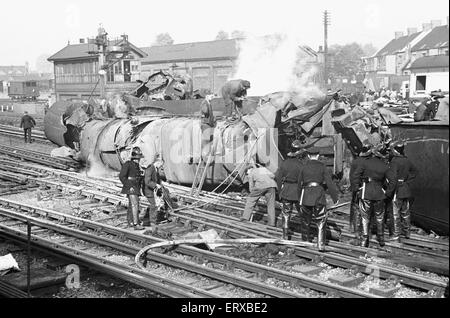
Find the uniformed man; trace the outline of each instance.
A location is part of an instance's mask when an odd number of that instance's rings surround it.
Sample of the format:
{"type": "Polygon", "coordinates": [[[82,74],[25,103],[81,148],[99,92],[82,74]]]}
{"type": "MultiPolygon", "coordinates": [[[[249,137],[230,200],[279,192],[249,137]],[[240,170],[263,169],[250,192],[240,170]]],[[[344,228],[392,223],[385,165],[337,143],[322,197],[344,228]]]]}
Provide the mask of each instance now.
{"type": "Polygon", "coordinates": [[[249,221],[252,215],[253,209],[261,197],[265,196],[267,202],[268,224],[270,226],[276,226],[275,209],[275,200],[277,183],[274,181],[275,175],[271,172],[261,163],[258,168],[254,163],[251,168],[248,170],[249,186],[250,193],[247,198],[243,214],[241,218],[242,221],[249,221]]]}
{"type": "Polygon", "coordinates": [[[369,247],[370,225],[370,220],[374,213],[377,232],[377,239],[381,247],[385,246],[384,239],[384,199],[392,197],[395,189],[396,183],[395,177],[387,164],[381,159],[384,157],[380,152],[384,146],[380,145],[372,149],[373,156],[364,161],[357,168],[352,176],[352,184],[361,184],[359,196],[359,210],[362,220],[362,224],[359,235],[363,237],[362,246],[369,247]],[[383,189],[383,183],[387,184],[386,190],[383,189]]]}
{"type": "Polygon", "coordinates": [[[338,190],[331,177],[331,173],[327,169],[324,163],[319,161],[319,150],[314,147],[308,150],[308,160],[300,171],[298,179],[298,186],[301,190],[300,195],[300,201],[301,209],[304,220],[302,232],[302,237],[308,241],[311,241],[310,234],[310,227],[313,217],[317,225],[318,231],[317,247],[319,251],[323,251],[325,247],[325,229],[328,213],[326,207],[325,186],[326,186],[334,202],[338,203],[338,190]]]}
{"type": "Polygon", "coordinates": [[[225,83],[221,90],[222,97],[225,103],[225,117],[231,117],[233,113],[237,113],[239,117],[241,117],[242,111],[242,102],[247,95],[247,91],[250,87],[250,82],[246,80],[239,79],[235,80],[231,80],[225,83]]]}
{"type": "Polygon", "coordinates": [[[359,166],[372,155],[372,145],[368,143],[364,143],[358,156],[353,159],[350,170],[350,181],[351,185],[352,197],[350,208],[350,230],[354,233],[358,243],[361,238],[359,236],[359,230],[361,222],[361,217],[359,213],[359,202],[358,194],[362,185],[351,183],[356,178],[352,177],[359,166]]]}
{"type": "Polygon", "coordinates": [[[410,238],[410,205],[412,202],[413,197],[410,188],[411,183],[413,182],[417,175],[418,171],[409,159],[404,155],[404,142],[398,141],[393,144],[391,148],[393,154],[393,158],[391,162],[390,168],[395,175],[396,180],[396,184],[393,202],[394,233],[393,240],[398,240],[402,231],[406,238],[410,238]]]}
{"type": "Polygon", "coordinates": [[[127,220],[129,226],[134,226],[134,230],[141,230],[145,228],[140,225],[139,216],[139,198],[141,190],[141,184],[142,180],[141,171],[139,165],[140,160],[143,156],[141,151],[139,147],[133,147],[130,160],[123,164],[119,176],[119,178],[123,185],[121,193],[127,195],[129,203],[128,207],[127,220]]]}
{"type": "Polygon", "coordinates": [[[150,226],[150,220],[152,217],[156,219],[156,214],[157,210],[154,191],[159,187],[161,182],[158,174],[157,167],[160,163],[154,163],[147,166],[144,171],[143,194],[147,199],[149,203],[149,207],[141,213],[140,218],[143,222],[143,226],[150,226]]]}
{"type": "Polygon", "coordinates": [[[25,143],[30,142],[28,143],[32,143],[31,137],[31,133],[32,129],[36,124],[36,123],[33,117],[29,115],[27,111],[25,111],[23,116],[22,116],[20,124],[20,128],[23,128],[24,132],[24,139],[25,143]]]}
{"type": "Polygon", "coordinates": [[[299,214],[300,212],[299,197],[298,180],[301,167],[300,160],[296,157],[301,154],[300,147],[300,141],[296,140],[291,144],[291,151],[287,155],[288,158],[282,162],[275,175],[280,199],[282,203],[282,217],[283,239],[288,239],[289,233],[289,224],[294,204],[299,214]]]}

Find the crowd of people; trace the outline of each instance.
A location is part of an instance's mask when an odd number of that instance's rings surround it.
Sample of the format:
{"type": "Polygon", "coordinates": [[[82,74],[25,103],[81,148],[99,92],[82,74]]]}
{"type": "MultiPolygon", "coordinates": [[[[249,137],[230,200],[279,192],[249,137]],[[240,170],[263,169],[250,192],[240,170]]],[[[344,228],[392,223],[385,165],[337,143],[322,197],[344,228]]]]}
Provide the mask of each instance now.
{"type": "MultiPolygon", "coordinates": [[[[390,240],[399,241],[401,236],[410,238],[410,207],[413,198],[409,187],[417,175],[417,170],[409,159],[405,155],[404,150],[405,144],[400,141],[388,143],[382,143],[375,147],[369,144],[364,144],[358,156],[353,160],[350,173],[350,179],[352,195],[352,201],[350,209],[350,229],[355,235],[354,243],[368,248],[372,229],[376,227],[376,235],[378,242],[382,248],[385,244],[385,226],[389,229],[390,240]]],[[[313,220],[317,227],[317,249],[322,252],[325,248],[326,225],[328,216],[326,194],[330,195],[336,205],[339,201],[339,192],[326,166],[319,159],[319,151],[315,148],[306,149],[307,160],[302,160],[306,150],[300,149],[300,143],[294,141],[292,145],[292,151],[288,153],[288,158],[281,163],[277,172],[273,174],[263,165],[252,164],[248,170],[250,191],[241,220],[246,221],[251,221],[254,207],[259,199],[264,196],[267,202],[268,226],[276,226],[275,202],[277,198],[281,203],[281,226],[283,230],[283,239],[290,239],[292,232],[290,228],[290,221],[295,206],[301,221],[301,234],[302,240],[312,242],[313,238],[310,231],[313,220]]]]}

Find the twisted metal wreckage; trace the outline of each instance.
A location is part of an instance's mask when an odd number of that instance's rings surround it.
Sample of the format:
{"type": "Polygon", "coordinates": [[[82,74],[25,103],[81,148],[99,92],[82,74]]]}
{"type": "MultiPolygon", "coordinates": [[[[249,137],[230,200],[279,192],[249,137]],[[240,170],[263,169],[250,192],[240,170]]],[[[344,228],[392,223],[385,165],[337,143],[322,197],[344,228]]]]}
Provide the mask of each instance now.
{"type": "MultiPolygon", "coordinates": [[[[45,118],[45,132],[48,139],[61,146],[66,146],[79,151],[81,160],[88,164],[97,162],[114,170],[120,170],[121,164],[128,159],[131,149],[136,146],[141,147],[144,157],[144,164],[162,160],[165,176],[169,182],[192,185],[198,164],[208,161],[209,153],[213,153],[207,169],[205,184],[218,184],[233,174],[234,184],[242,184],[244,180],[244,168],[249,161],[265,163],[274,173],[293,139],[301,140],[305,149],[312,146],[320,146],[321,139],[336,134],[332,122],[332,118],[349,112],[349,106],[339,100],[338,94],[308,98],[294,92],[279,92],[267,95],[261,98],[250,98],[245,102],[243,119],[232,123],[219,117],[211,128],[200,116],[172,114],[160,107],[155,107],[155,99],[168,99],[177,102],[180,110],[187,103],[199,102],[195,100],[173,100],[175,91],[179,92],[176,99],[184,99],[186,81],[180,83],[172,79],[164,81],[154,89],[149,89],[146,84],[157,77],[163,77],[168,75],[160,72],[151,76],[135,90],[129,94],[115,95],[109,100],[82,102],[59,101],[50,108],[45,118]],[[321,126],[318,131],[314,128],[321,126]]],[[[356,152],[365,140],[376,142],[371,125],[360,124],[351,128],[357,137],[351,140],[351,149],[356,152]]],[[[211,100],[203,98],[199,103],[211,103],[213,109],[220,108],[221,98],[211,100]]],[[[338,120],[339,125],[347,127],[350,123],[338,120]]],[[[352,121],[357,121],[360,117],[353,115],[352,121]]],[[[360,110],[363,118],[368,114],[360,110]]]]}

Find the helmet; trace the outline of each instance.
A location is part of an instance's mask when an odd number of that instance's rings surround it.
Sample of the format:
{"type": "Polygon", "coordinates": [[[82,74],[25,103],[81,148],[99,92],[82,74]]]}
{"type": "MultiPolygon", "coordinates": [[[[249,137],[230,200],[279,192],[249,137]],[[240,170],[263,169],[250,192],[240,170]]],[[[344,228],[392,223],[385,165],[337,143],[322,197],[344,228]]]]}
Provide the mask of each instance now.
{"type": "Polygon", "coordinates": [[[143,155],[141,149],[138,147],[133,147],[131,154],[131,159],[138,159],[143,158],[143,155]]]}
{"type": "Polygon", "coordinates": [[[372,144],[365,142],[362,146],[359,156],[364,157],[366,157],[372,154],[372,144]]]}
{"type": "Polygon", "coordinates": [[[308,148],[307,151],[308,155],[318,155],[320,153],[319,148],[313,146],[313,147],[308,148]]]}

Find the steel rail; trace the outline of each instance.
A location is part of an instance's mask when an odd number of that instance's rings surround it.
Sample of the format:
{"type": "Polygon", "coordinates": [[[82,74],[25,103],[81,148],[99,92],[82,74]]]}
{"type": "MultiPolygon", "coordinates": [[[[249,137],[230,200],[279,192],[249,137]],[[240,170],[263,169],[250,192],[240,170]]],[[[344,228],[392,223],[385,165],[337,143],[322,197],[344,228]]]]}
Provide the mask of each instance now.
{"type": "MultiPolygon", "coordinates": [[[[449,243],[441,242],[435,240],[431,241],[415,236],[410,239],[402,239],[402,243],[413,246],[420,247],[420,250],[406,246],[400,246],[396,243],[386,242],[386,245],[396,250],[418,253],[422,253],[437,257],[449,257],[444,255],[432,252],[422,248],[431,248],[431,249],[447,251],[449,250],[449,243]]],[[[330,221],[338,225],[342,231],[339,235],[352,240],[355,236],[347,231],[347,224],[346,222],[335,218],[329,217],[329,221],[330,221]]],[[[236,200],[229,200],[236,204],[234,206],[221,202],[220,203],[212,202],[209,204],[216,206],[221,206],[225,209],[232,209],[243,213],[243,207],[244,203],[236,200]]],[[[188,191],[181,186],[176,186],[177,189],[183,192],[183,194],[176,194],[191,202],[195,202],[201,200],[207,203],[207,200],[200,197],[193,198],[186,194],[188,191]]],[[[260,204],[262,206],[254,213],[261,215],[265,214],[261,208],[265,206],[260,204]]],[[[374,240],[370,241],[374,243],[378,243],[374,240]]],[[[171,189],[171,184],[167,186],[171,189]]]]}
{"type": "MultiPolygon", "coordinates": [[[[363,261],[355,257],[346,256],[333,252],[322,253],[318,251],[308,249],[299,247],[295,247],[294,249],[297,256],[313,260],[320,258],[326,263],[338,267],[350,269],[357,267],[360,272],[368,274],[368,269],[373,268],[373,264],[367,261],[363,261]]],[[[418,274],[410,273],[385,265],[377,264],[377,268],[380,273],[380,278],[387,279],[395,275],[404,284],[409,286],[426,290],[430,290],[434,288],[446,288],[445,284],[437,280],[430,279],[418,274]]],[[[71,188],[76,191],[80,191],[91,197],[117,204],[120,202],[125,205],[127,204],[124,199],[116,195],[107,194],[100,191],[87,190],[82,187],[74,187],[66,184],[62,185],[56,182],[41,179],[35,181],[39,184],[40,182],[50,184],[54,187],[62,189],[63,187],[67,188],[71,188]]],[[[228,224],[228,227],[223,225],[219,226],[209,223],[208,226],[239,235],[244,231],[244,235],[236,237],[247,237],[252,238],[264,236],[268,238],[273,237],[255,230],[252,235],[248,233],[253,231],[247,227],[239,231],[234,230],[228,224]]],[[[205,222],[200,221],[193,217],[187,217],[179,214],[178,216],[188,221],[200,224],[205,222]]],[[[343,247],[348,250],[349,246],[343,247]]],[[[240,227],[243,225],[235,225],[240,227]]]]}
{"type": "Polygon", "coordinates": [[[45,165],[61,169],[76,168],[80,165],[74,161],[64,160],[60,158],[54,158],[47,154],[14,147],[9,147],[4,145],[0,145],[0,152],[8,155],[14,157],[38,163],[45,164],[45,165]]]}
{"type": "MultiPolygon", "coordinates": [[[[302,295],[254,281],[231,274],[184,261],[173,257],[163,255],[159,253],[150,252],[146,254],[151,256],[151,260],[182,269],[228,283],[247,289],[275,297],[283,297],[281,298],[291,297],[295,298],[302,297],[302,295]]],[[[29,221],[42,228],[49,229],[53,231],[74,237],[89,242],[116,249],[126,254],[135,255],[140,249],[134,246],[109,239],[103,238],[97,235],[91,234],[75,229],[70,228],[66,226],[54,224],[29,216],[22,215],[19,213],[0,208],[0,214],[12,218],[23,221],[29,221]]]]}
{"type": "MultiPolygon", "coordinates": [[[[182,253],[191,256],[198,256],[210,261],[220,263],[225,265],[231,263],[236,267],[254,273],[259,273],[262,271],[276,278],[290,282],[295,282],[300,286],[323,292],[333,292],[344,297],[375,297],[375,295],[361,291],[356,290],[325,282],[308,277],[306,275],[296,274],[279,270],[274,268],[223,255],[186,246],[181,246],[177,249],[182,253]]],[[[163,241],[161,239],[137,233],[96,222],[87,220],[53,211],[11,201],[11,200],[0,199],[0,201],[7,206],[19,208],[25,211],[32,213],[40,214],[48,218],[53,218],[62,222],[70,222],[97,232],[104,233],[128,239],[136,242],[141,245],[147,245],[163,241]]],[[[168,260],[164,255],[157,253],[149,252],[149,257],[163,263],[168,260]]],[[[194,270],[206,271],[205,267],[201,266],[194,270]]],[[[5,213],[5,208],[0,208],[1,214],[5,213]]],[[[140,248],[134,247],[136,254],[140,248]]]]}
{"type": "MultiPolygon", "coordinates": [[[[40,247],[47,252],[52,251],[74,259],[80,262],[90,268],[113,276],[164,295],[175,298],[215,298],[219,296],[195,287],[183,284],[179,282],[150,273],[150,272],[141,270],[137,268],[111,261],[84,251],[79,250],[35,235],[32,235],[32,244],[40,247]]],[[[7,234],[23,242],[26,238],[26,232],[10,228],[0,223],[1,235],[7,234]]]]}

